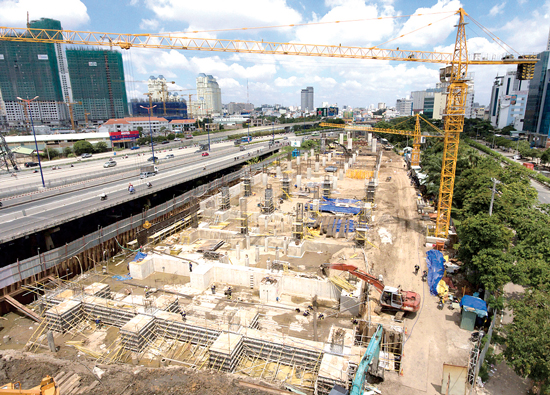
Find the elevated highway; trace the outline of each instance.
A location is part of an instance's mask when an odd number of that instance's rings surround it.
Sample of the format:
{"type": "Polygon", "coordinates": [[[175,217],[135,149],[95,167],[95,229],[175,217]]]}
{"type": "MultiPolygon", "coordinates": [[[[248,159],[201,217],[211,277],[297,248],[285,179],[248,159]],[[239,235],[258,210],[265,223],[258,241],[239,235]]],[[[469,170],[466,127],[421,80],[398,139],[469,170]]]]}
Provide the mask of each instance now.
{"type": "MultiPolygon", "coordinates": [[[[250,159],[268,154],[279,150],[283,144],[279,142],[272,147],[265,142],[252,145],[244,152],[235,147],[214,151],[207,157],[202,157],[200,153],[191,153],[183,156],[178,160],[168,161],[159,165],[159,173],[155,176],[147,179],[153,184],[153,188],[147,188],[145,181],[139,178],[139,166],[129,165],[127,170],[123,165],[114,171],[121,173],[115,179],[99,178],[97,183],[86,184],[76,188],[72,186],[52,191],[44,191],[39,200],[26,196],[20,196],[8,200],[0,212],[0,222],[4,225],[0,229],[0,244],[41,231],[55,227],[69,221],[89,215],[163,190],[179,184],[209,175],[246,162],[250,159]],[[135,186],[136,194],[129,194],[127,189],[130,182],[135,186]],[[99,197],[100,193],[107,193],[108,199],[102,202],[99,197]]],[[[151,154],[140,157],[146,159],[151,154]]],[[[145,159],[143,163],[150,163],[145,159]]]]}

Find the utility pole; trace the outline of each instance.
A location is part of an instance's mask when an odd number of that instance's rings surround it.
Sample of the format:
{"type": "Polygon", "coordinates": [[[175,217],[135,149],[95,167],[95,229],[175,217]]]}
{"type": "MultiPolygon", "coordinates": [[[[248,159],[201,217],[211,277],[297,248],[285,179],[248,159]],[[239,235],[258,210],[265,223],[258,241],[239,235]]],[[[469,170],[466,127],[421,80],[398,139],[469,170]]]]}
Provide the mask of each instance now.
{"type": "Polygon", "coordinates": [[[496,185],[502,183],[495,178],[491,178],[491,179],[493,182],[492,193],[489,211],[489,216],[492,216],[493,207],[495,194],[497,192],[496,187],[496,185]]]}
{"type": "Polygon", "coordinates": [[[148,110],[149,120],[150,136],[152,153],[153,159],[153,163],[156,163],[156,159],[154,153],[154,148],[152,132],[151,123],[151,113],[153,108],[157,106],[152,106],[152,99],[151,94],[146,94],[150,96],[149,97],[150,106],[149,107],[145,107],[140,105],[140,107],[148,110]]]}

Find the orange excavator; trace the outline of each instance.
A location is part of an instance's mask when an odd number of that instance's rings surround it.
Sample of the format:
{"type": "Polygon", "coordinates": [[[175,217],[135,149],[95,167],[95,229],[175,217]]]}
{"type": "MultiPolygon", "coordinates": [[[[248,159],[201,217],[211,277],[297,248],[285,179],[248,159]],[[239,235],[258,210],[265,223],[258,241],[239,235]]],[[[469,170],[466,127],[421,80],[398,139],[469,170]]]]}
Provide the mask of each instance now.
{"type": "Polygon", "coordinates": [[[406,312],[416,312],[420,309],[421,301],[420,295],[415,292],[402,290],[398,287],[385,286],[383,283],[373,276],[359,269],[354,265],[335,263],[333,264],[325,264],[321,265],[321,269],[324,275],[326,275],[326,269],[345,271],[374,286],[381,294],[379,307],[378,305],[374,311],[378,314],[384,309],[399,311],[395,316],[396,320],[401,320],[406,312]]]}
{"type": "Polygon", "coordinates": [[[59,390],[53,378],[49,376],[44,377],[39,385],[33,388],[25,390],[21,388],[20,382],[11,383],[0,385],[0,394],[7,394],[11,395],[20,394],[47,395],[60,395],[59,390]]]}

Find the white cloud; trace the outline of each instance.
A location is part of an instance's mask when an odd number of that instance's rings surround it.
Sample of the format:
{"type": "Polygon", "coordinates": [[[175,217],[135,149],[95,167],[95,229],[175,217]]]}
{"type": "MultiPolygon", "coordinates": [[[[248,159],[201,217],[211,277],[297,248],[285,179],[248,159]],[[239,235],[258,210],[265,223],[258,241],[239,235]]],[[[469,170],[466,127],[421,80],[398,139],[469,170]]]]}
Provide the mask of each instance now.
{"type": "Polygon", "coordinates": [[[457,11],[461,6],[460,0],[439,0],[435,5],[429,8],[418,8],[413,14],[423,14],[418,16],[411,16],[404,24],[396,36],[401,38],[392,41],[382,48],[391,48],[394,46],[413,45],[415,49],[426,46],[432,47],[437,44],[445,42],[448,36],[456,31],[455,26],[458,20],[458,15],[452,16],[452,12],[457,11]]]}
{"type": "Polygon", "coordinates": [[[364,21],[339,23],[331,23],[315,25],[301,26],[296,29],[296,34],[295,41],[300,43],[317,44],[350,45],[367,46],[376,44],[390,35],[395,29],[395,19],[391,18],[386,18],[378,20],[374,20],[376,18],[395,15],[395,9],[390,5],[380,7],[375,4],[367,5],[363,0],[348,0],[344,1],[329,1],[333,8],[320,19],[314,14],[312,22],[329,22],[344,21],[352,19],[368,19],[364,21]]]}
{"type": "Polygon", "coordinates": [[[506,2],[502,2],[504,3],[497,4],[493,6],[489,12],[489,15],[492,16],[497,16],[498,14],[502,14],[505,6],[506,4],[506,2]]]}
{"type": "Polygon", "coordinates": [[[145,0],[146,7],[153,11],[157,18],[163,20],[190,24],[189,31],[198,30],[209,30],[248,27],[293,24],[301,21],[301,14],[287,4],[286,0],[234,0],[230,1],[224,0],[211,0],[207,2],[197,2],[174,0],[145,0]]]}
{"type": "Polygon", "coordinates": [[[51,18],[61,21],[62,27],[66,29],[74,29],[89,22],[90,18],[87,12],[87,8],[83,2],[79,0],[53,0],[49,1],[39,0],[0,0],[0,24],[12,27],[25,27],[27,19],[27,11],[30,11],[30,19],[51,18]]]}
{"type": "Polygon", "coordinates": [[[159,23],[157,20],[153,19],[142,19],[142,20],[139,27],[143,30],[149,30],[147,31],[153,30],[157,30],[159,25],[159,23]]]}
{"type": "Polygon", "coordinates": [[[232,78],[221,78],[217,80],[217,81],[221,89],[225,89],[228,90],[232,89],[241,88],[241,87],[240,83],[236,80],[232,78]]]}

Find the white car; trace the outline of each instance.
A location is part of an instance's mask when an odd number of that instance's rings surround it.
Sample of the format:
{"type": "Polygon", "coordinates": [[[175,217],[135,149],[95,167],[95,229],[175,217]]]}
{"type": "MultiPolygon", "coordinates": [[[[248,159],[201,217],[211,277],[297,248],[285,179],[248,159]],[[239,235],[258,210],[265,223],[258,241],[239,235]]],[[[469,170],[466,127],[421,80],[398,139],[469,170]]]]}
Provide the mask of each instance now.
{"type": "Polygon", "coordinates": [[[521,156],[519,155],[514,155],[513,158],[515,160],[520,160],[521,158],[521,156]]]}
{"type": "Polygon", "coordinates": [[[107,161],[109,162],[105,162],[103,166],[105,168],[113,167],[116,166],[117,162],[115,161],[107,161]]]}

